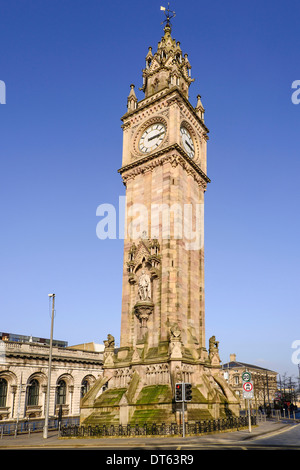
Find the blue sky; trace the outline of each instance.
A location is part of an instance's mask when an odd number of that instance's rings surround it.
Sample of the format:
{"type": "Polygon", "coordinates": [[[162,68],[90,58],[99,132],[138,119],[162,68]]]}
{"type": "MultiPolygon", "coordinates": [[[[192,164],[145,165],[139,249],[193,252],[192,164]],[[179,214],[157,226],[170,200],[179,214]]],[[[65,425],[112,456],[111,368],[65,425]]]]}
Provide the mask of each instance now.
{"type": "MultiPolygon", "coordinates": [[[[56,293],[56,310],[54,336],[71,344],[93,341],[100,343],[111,333],[119,340],[120,327],[123,247],[122,240],[99,240],[96,235],[97,206],[106,202],[118,206],[118,198],[126,193],[117,170],[121,167],[122,135],[120,116],[124,115],[131,82],[135,84],[138,98],[142,100],[142,70],[149,45],[155,50],[162,33],[161,0],[143,2],[134,0],[109,2],[101,0],[0,0],[1,30],[0,80],[6,83],[6,105],[0,105],[1,217],[1,267],[0,274],[1,314],[0,331],[44,337],[50,336],[50,325],[48,293],[56,293]]],[[[171,34],[188,54],[195,80],[190,89],[190,101],[196,106],[196,97],[200,92],[206,112],[206,124],[210,130],[208,146],[208,175],[212,181],[206,193],[205,222],[206,268],[206,338],[214,334],[220,342],[220,358],[227,363],[230,353],[236,353],[238,360],[263,366],[290,375],[297,375],[298,367],[291,362],[293,341],[300,339],[299,324],[299,142],[300,106],[291,103],[292,81],[300,79],[299,61],[300,39],[299,26],[300,6],[297,0],[235,0],[206,2],[190,0],[174,0],[170,5],[176,12],[171,34]]]]}

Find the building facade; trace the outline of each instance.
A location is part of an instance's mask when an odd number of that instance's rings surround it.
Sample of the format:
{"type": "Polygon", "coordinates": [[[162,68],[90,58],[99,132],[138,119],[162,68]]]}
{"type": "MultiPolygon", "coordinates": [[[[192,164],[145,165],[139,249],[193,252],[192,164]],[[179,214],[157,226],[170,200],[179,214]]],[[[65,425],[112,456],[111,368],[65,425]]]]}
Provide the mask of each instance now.
{"type": "Polygon", "coordinates": [[[234,391],[236,395],[240,400],[241,409],[247,409],[247,403],[245,399],[243,399],[243,391],[242,384],[243,386],[242,374],[246,371],[251,373],[251,380],[253,383],[254,397],[251,401],[253,407],[257,409],[260,407],[265,408],[269,406],[273,407],[278,393],[277,377],[278,373],[274,371],[251,364],[240,362],[236,360],[236,354],[230,354],[230,362],[223,364],[223,374],[225,379],[234,391]]]}
{"type": "MultiPolygon", "coordinates": [[[[40,342],[25,341],[28,338],[17,335],[10,335],[16,341],[0,340],[0,420],[20,420],[30,418],[45,418],[48,376],[49,354],[49,344],[40,342]]],[[[80,401],[82,397],[102,374],[103,353],[98,351],[84,350],[84,345],[68,347],[53,346],[51,374],[49,416],[57,416],[60,407],[64,416],[79,416],[80,410],[80,401]]]]}

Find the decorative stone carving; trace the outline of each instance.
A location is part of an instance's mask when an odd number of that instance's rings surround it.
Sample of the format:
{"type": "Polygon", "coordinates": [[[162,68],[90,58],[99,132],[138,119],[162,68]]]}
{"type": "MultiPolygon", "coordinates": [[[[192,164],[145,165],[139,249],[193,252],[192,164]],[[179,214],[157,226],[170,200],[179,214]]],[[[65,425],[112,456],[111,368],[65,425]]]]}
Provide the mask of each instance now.
{"type": "MultiPolygon", "coordinates": [[[[161,260],[160,249],[160,245],[157,239],[141,239],[137,247],[133,241],[133,243],[128,252],[127,271],[128,269],[128,282],[133,285],[138,282],[137,273],[141,266],[148,268],[151,281],[159,277],[161,260]]],[[[147,298],[144,295],[146,285],[140,286],[139,284],[139,292],[138,294],[139,300],[151,300],[151,282],[149,285],[150,290],[147,294],[147,298]],[[150,291],[150,297],[148,295],[150,291]]],[[[142,278],[141,282],[148,283],[148,279],[142,278]]]]}
{"type": "Polygon", "coordinates": [[[141,334],[142,339],[143,338],[147,330],[147,324],[149,317],[153,312],[154,308],[154,304],[150,301],[140,301],[139,303],[138,301],[134,307],[134,311],[136,316],[140,322],[141,326],[140,325],[141,330],[140,332],[141,334]]]}
{"type": "Polygon", "coordinates": [[[132,363],[134,363],[139,362],[141,358],[140,355],[140,354],[137,348],[135,348],[132,356],[132,363]]]}
{"type": "Polygon", "coordinates": [[[169,368],[168,364],[154,364],[146,367],[146,383],[147,385],[164,384],[170,383],[170,375],[169,368]]]}
{"type": "Polygon", "coordinates": [[[138,175],[147,171],[151,171],[158,166],[169,163],[173,166],[181,165],[185,170],[190,172],[190,174],[200,187],[206,190],[207,184],[210,180],[197,164],[190,159],[188,161],[183,151],[178,144],[173,144],[168,148],[168,152],[174,150],[178,152],[174,153],[164,152],[162,150],[141,159],[139,166],[135,165],[127,165],[118,171],[121,173],[125,186],[128,179],[134,179],[138,175]]]}
{"type": "Polygon", "coordinates": [[[113,350],[115,346],[115,338],[110,334],[108,334],[107,339],[108,340],[104,340],[104,342],[105,350],[110,349],[110,350],[112,349],[113,350]]]}
{"type": "Polygon", "coordinates": [[[113,386],[116,388],[128,387],[129,384],[132,378],[133,373],[131,369],[127,367],[128,368],[121,368],[114,370],[113,386]]]}
{"type": "Polygon", "coordinates": [[[215,336],[212,336],[209,340],[209,359],[212,365],[218,365],[220,364],[219,349],[219,342],[217,341],[216,340],[215,336]]]}
{"type": "Polygon", "coordinates": [[[178,359],[182,358],[182,347],[181,336],[181,332],[176,322],[170,329],[170,336],[169,351],[169,355],[171,359],[178,359]]]}
{"type": "Polygon", "coordinates": [[[128,252],[128,260],[127,264],[129,272],[133,272],[138,265],[142,263],[143,259],[148,261],[151,266],[150,259],[153,257],[157,259],[158,262],[160,262],[160,245],[157,239],[154,238],[153,240],[144,238],[139,241],[138,246],[136,246],[134,242],[131,246],[128,252]],[[129,269],[132,265],[133,269],[129,269]]]}
{"type": "Polygon", "coordinates": [[[114,364],[114,355],[115,341],[114,337],[110,334],[108,334],[107,339],[108,340],[104,340],[104,345],[105,347],[103,355],[103,365],[106,367],[113,366],[114,364]]]}
{"type": "Polygon", "coordinates": [[[179,328],[177,323],[170,328],[171,338],[171,340],[175,341],[179,341],[181,338],[181,332],[179,328]]]}
{"type": "Polygon", "coordinates": [[[219,342],[217,341],[215,336],[212,336],[209,340],[209,354],[220,351],[219,350],[219,342]]]}

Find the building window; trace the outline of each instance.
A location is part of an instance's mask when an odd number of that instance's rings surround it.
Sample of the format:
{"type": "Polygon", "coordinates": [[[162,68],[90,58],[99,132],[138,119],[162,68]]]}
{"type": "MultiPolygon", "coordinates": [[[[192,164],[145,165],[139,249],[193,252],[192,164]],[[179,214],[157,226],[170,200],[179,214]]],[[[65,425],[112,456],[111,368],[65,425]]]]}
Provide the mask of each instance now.
{"type": "Polygon", "coordinates": [[[66,384],[64,380],[60,380],[58,383],[57,387],[56,396],[56,404],[59,405],[64,405],[66,402],[66,384]]]}
{"type": "Polygon", "coordinates": [[[90,387],[89,388],[89,384],[88,380],[83,380],[81,387],[81,398],[83,398],[83,397],[88,391],[90,387]]]}
{"type": "Polygon", "coordinates": [[[39,395],[39,383],[36,379],[32,379],[29,383],[28,386],[27,405],[28,406],[36,406],[38,405],[39,395]]]}
{"type": "Polygon", "coordinates": [[[235,385],[239,385],[239,376],[234,376],[234,383],[235,385]]]}
{"type": "Polygon", "coordinates": [[[5,379],[1,378],[0,379],[0,407],[4,407],[6,406],[7,390],[7,382],[5,379]]]}

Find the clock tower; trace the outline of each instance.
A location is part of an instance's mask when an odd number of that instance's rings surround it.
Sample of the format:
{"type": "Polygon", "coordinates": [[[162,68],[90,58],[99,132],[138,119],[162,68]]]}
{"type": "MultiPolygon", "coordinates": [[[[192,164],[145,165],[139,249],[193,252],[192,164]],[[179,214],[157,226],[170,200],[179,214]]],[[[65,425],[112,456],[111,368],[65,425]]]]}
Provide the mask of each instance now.
{"type": "Polygon", "coordinates": [[[113,338],[110,334],[105,342],[103,375],[82,400],[81,419],[83,423],[114,423],[175,422],[179,415],[174,398],[175,382],[188,382],[192,384],[193,398],[188,407],[188,420],[195,420],[220,417],[225,411],[225,407],[237,412],[237,400],[220,373],[219,343],[212,336],[207,349],[205,334],[204,243],[204,196],[209,180],[207,173],[207,149],[208,131],[204,121],[204,109],[199,94],[194,107],[189,100],[189,87],[194,80],[191,76],[191,67],[187,54],[183,54],[179,43],[172,38],[170,21],[168,17],[163,34],[155,53],[150,46],[146,56],[141,90],[145,96],[138,101],[133,84],[127,99],[127,111],[122,118],[123,140],[122,166],[119,171],[126,189],[126,212],[124,250],[120,347],[116,351],[113,338]]]}

